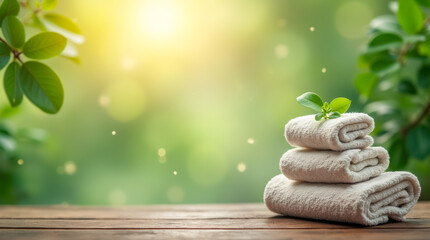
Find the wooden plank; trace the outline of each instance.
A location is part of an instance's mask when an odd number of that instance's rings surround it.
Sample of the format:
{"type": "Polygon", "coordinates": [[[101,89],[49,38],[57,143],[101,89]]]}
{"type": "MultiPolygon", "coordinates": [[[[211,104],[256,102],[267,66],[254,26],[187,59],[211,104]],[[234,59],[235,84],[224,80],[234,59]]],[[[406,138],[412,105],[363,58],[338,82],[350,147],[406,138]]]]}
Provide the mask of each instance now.
{"type": "Polygon", "coordinates": [[[110,207],[66,206],[0,206],[0,218],[24,218],[28,219],[33,218],[45,218],[84,219],[173,219],[200,219],[223,218],[268,218],[277,215],[267,209],[264,204],[230,204],[208,205],[204,204],[194,205],[164,205],[142,206],[110,207]]]}
{"type": "MultiPolygon", "coordinates": [[[[66,206],[0,206],[0,219],[22,218],[29,219],[33,218],[60,219],[154,219],[215,219],[220,218],[255,219],[270,218],[278,215],[271,212],[260,202],[255,204],[219,204],[215,205],[211,204],[187,205],[165,205],[143,206],[110,207],[66,206]]],[[[406,217],[409,218],[430,218],[430,202],[419,202],[406,217]]]]}
{"type": "Polygon", "coordinates": [[[24,230],[0,229],[0,240],[17,240],[34,239],[55,240],[60,239],[64,240],[73,239],[87,240],[94,239],[119,239],[130,240],[153,239],[254,239],[331,239],[335,240],[339,239],[376,240],[390,239],[388,240],[401,239],[408,240],[412,239],[417,240],[427,240],[429,233],[428,229],[417,229],[412,231],[408,229],[366,229],[338,229],[328,230],[324,229],[294,230],[235,230],[84,230],[44,230],[36,229],[24,230]]]}
{"type": "MultiPolygon", "coordinates": [[[[0,219],[0,228],[23,228],[68,229],[317,229],[315,228],[324,229],[363,228],[362,226],[358,225],[301,219],[295,218],[281,217],[283,218],[255,219],[120,219],[90,219],[92,220],[70,219],[0,219]]],[[[430,229],[430,219],[409,219],[404,222],[393,222],[373,227],[381,229],[397,229],[401,228],[416,229],[430,229]]]]}

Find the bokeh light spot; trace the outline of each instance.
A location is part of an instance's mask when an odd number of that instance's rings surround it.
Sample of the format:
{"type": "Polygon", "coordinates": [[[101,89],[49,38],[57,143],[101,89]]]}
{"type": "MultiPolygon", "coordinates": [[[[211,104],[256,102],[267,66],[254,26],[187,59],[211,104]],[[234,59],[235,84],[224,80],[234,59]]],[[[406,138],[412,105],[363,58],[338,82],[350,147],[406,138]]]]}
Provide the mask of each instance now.
{"type": "Polygon", "coordinates": [[[108,106],[110,101],[108,97],[104,94],[103,94],[99,96],[98,101],[99,105],[103,107],[107,107],[108,106]]]}
{"type": "Polygon", "coordinates": [[[112,135],[115,136],[116,135],[116,131],[112,131],[112,135]]]}
{"type": "Polygon", "coordinates": [[[315,29],[314,27],[310,27],[310,31],[312,32],[316,30],[315,29]]]}
{"type": "Polygon", "coordinates": [[[246,164],[242,162],[237,165],[237,170],[240,172],[244,172],[246,169],[246,164]]]}
{"type": "Polygon", "coordinates": [[[64,168],[65,173],[69,175],[73,175],[76,172],[77,168],[74,162],[70,161],[69,161],[65,163],[64,168]]]}
{"type": "Polygon", "coordinates": [[[289,52],[288,47],[286,45],[282,44],[278,44],[275,48],[275,54],[279,59],[283,59],[287,57],[289,52]]]}
{"type": "Polygon", "coordinates": [[[248,144],[254,144],[255,142],[256,141],[252,138],[248,138],[247,140],[248,144]]]}
{"type": "Polygon", "coordinates": [[[23,165],[24,164],[24,160],[22,159],[18,159],[17,162],[18,165],[23,165]]]}
{"type": "Polygon", "coordinates": [[[176,175],[179,173],[177,171],[173,171],[173,174],[176,175]]]}
{"type": "Polygon", "coordinates": [[[161,157],[165,157],[166,153],[166,150],[163,148],[159,148],[158,151],[158,155],[161,157]]]}
{"type": "Polygon", "coordinates": [[[322,73],[326,73],[327,69],[326,71],[326,68],[322,68],[321,72],[322,70],[322,73]]]}

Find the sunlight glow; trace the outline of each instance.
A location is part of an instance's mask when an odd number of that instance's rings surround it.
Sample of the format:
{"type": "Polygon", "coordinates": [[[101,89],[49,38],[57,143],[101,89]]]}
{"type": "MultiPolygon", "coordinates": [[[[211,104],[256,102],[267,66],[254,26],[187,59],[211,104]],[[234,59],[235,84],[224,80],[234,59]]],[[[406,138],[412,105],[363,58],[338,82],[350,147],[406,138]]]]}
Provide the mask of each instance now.
{"type": "Polygon", "coordinates": [[[177,4],[172,1],[162,0],[153,0],[141,5],[139,10],[139,14],[137,14],[137,21],[142,29],[147,35],[156,39],[162,39],[171,37],[176,34],[180,28],[182,18],[182,14],[181,10],[177,4]]]}

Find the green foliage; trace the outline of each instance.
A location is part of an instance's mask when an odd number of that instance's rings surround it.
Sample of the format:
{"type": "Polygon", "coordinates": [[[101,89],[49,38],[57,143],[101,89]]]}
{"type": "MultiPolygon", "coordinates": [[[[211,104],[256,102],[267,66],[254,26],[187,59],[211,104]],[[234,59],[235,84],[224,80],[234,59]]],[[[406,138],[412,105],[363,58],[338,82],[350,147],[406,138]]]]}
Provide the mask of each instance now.
{"type": "Polygon", "coordinates": [[[0,182],[2,186],[0,190],[0,203],[15,203],[22,198],[22,192],[16,184],[15,173],[19,157],[19,140],[26,142],[35,143],[43,141],[45,133],[41,130],[14,131],[3,119],[14,115],[19,112],[18,106],[22,103],[24,96],[40,109],[47,113],[55,114],[61,109],[64,99],[64,91],[59,77],[49,66],[37,61],[28,61],[27,58],[39,60],[51,58],[59,55],[74,61],[79,58],[75,49],[72,58],[70,52],[65,52],[66,45],[71,41],[80,44],[83,39],[76,24],[70,20],[58,14],[43,12],[53,10],[57,4],[57,0],[30,0],[18,2],[17,0],[2,0],[0,7],[0,24],[3,35],[0,39],[0,69],[6,68],[3,78],[4,89],[10,106],[4,106],[0,111],[0,182]],[[26,27],[39,29],[41,32],[26,39],[26,27]],[[17,16],[23,16],[22,20],[17,16]],[[48,24],[54,24],[54,28],[48,24]],[[81,39],[78,43],[75,39],[81,39]]]}
{"type": "Polygon", "coordinates": [[[315,116],[315,120],[318,121],[322,119],[322,118],[327,119],[327,118],[332,119],[340,117],[342,113],[346,112],[350,106],[351,102],[348,98],[337,98],[331,101],[330,104],[328,102],[324,102],[318,94],[311,92],[307,92],[296,98],[300,105],[302,105],[318,112],[315,116]]]}
{"type": "MultiPolygon", "coordinates": [[[[64,94],[61,81],[55,72],[50,68],[44,64],[35,61],[27,62],[25,57],[32,59],[39,60],[51,58],[59,55],[65,57],[74,61],[78,61],[76,49],[71,55],[70,51],[66,52],[65,50],[69,40],[76,43],[76,39],[82,39],[79,28],[74,22],[63,16],[55,13],[46,13],[43,11],[51,11],[57,6],[57,0],[40,0],[26,1],[20,4],[15,0],[5,0],[1,3],[0,10],[0,14],[1,26],[4,38],[0,38],[0,69],[8,66],[4,76],[4,88],[10,104],[13,108],[19,106],[23,98],[23,93],[34,104],[43,111],[49,113],[57,113],[62,106],[64,94]],[[17,16],[21,9],[26,12],[27,17],[24,22],[28,27],[34,27],[42,31],[26,40],[25,31],[25,26],[17,16]]],[[[76,48],[70,43],[72,49],[76,48]]]]}
{"type": "Polygon", "coordinates": [[[25,31],[24,26],[20,20],[17,17],[13,16],[9,16],[5,17],[2,23],[2,30],[3,34],[7,41],[13,48],[18,49],[19,49],[24,45],[25,41],[25,31]]]}
{"type": "Polygon", "coordinates": [[[36,35],[29,39],[26,43],[23,49],[24,55],[30,58],[35,59],[46,59],[54,57],[60,54],[64,49],[66,47],[67,39],[61,35],[57,33],[53,32],[44,32],[36,35]]]}
{"type": "Polygon", "coordinates": [[[354,85],[365,103],[365,107],[375,119],[376,125],[374,133],[376,142],[386,146],[390,153],[392,169],[401,169],[407,166],[411,159],[423,160],[430,157],[430,42],[430,18],[424,13],[429,13],[430,1],[424,0],[398,0],[398,11],[391,15],[379,16],[372,20],[369,31],[369,40],[363,53],[359,56],[358,65],[364,71],[355,78],[354,85]]]}
{"type": "Polygon", "coordinates": [[[20,84],[24,93],[29,99],[32,102],[42,110],[48,113],[57,113],[60,109],[63,103],[63,88],[59,78],[49,67],[39,62],[30,61],[23,64],[21,70],[19,74],[20,84]]]}

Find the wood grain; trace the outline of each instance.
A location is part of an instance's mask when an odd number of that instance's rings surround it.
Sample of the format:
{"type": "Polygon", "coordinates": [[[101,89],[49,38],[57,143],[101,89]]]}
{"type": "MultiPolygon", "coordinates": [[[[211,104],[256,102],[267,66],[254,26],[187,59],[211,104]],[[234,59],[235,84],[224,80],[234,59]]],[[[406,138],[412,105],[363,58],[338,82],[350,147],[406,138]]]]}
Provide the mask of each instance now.
{"type": "Polygon", "coordinates": [[[430,202],[420,202],[410,211],[405,222],[394,222],[372,227],[365,227],[357,225],[304,219],[279,216],[267,210],[263,204],[259,204],[175,205],[137,206],[115,207],[53,206],[0,206],[0,239],[78,239],[82,240],[90,239],[220,239],[362,239],[429,239],[430,233],[430,202]]]}

